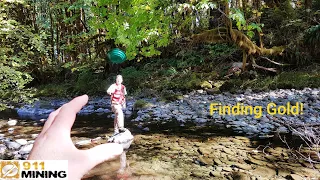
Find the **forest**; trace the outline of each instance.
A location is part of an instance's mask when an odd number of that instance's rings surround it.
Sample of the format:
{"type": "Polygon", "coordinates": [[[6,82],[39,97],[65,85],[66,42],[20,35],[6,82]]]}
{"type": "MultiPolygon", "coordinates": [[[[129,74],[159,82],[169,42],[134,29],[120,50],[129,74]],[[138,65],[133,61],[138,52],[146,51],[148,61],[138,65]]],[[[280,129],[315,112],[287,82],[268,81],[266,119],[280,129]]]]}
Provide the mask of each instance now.
{"type": "Polygon", "coordinates": [[[1,80],[0,85],[1,107],[5,108],[11,103],[27,102],[36,97],[46,96],[65,97],[84,93],[98,95],[105,93],[107,83],[113,81],[116,74],[122,74],[131,93],[138,93],[156,91],[152,94],[158,94],[163,90],[185,91],[202,88],[209,89],[210,92],[233,91],[233,87],[249,88],[259,90],[283,88],[319,87],[319,80],[320,2],[315,0],[211,0],[166,0],[160,1],[124,0],[120,1],[110,0],[71,0],[67,1],[11,0],[1,0],[0,23],[0,62],[1,80]],[[126,52],[127,61],[121,64],[114,64],[107,59],[107,52],[114,48],[119,48],[126,52]],[[238,67],[232,67],[232,62],[238,62],[238,67]]]}

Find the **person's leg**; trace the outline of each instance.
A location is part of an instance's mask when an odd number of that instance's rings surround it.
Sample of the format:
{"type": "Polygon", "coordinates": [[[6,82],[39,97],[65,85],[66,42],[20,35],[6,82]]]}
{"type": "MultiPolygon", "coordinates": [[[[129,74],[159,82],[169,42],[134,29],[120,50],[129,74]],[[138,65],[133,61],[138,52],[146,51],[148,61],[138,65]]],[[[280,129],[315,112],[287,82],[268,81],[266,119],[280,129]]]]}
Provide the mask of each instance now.
{"type": "Polygon", "coordinates": [[[118,171],[118,173],[123,173],[127,165],[126,157],[126,153],[124,150],[120,157],[120,167],[118,171]]]}
{"type": "Polygon", "coordinates": [[[124,131],[124,117],[122,109],[122,106],[120,105],[116,105],[116,107],[117,115],[116,113],[117,119],[117,126],[120,131],[124,131]]]}
{"type": "Polygon", "coordinates": [[[118,105],[111,105],[113,113],[115,114],[114,121],[114,134],[118,134],[119,133],[118,118],[118,114],[117,116],[118,112],[117,107],[116,106],[118,105]]]}

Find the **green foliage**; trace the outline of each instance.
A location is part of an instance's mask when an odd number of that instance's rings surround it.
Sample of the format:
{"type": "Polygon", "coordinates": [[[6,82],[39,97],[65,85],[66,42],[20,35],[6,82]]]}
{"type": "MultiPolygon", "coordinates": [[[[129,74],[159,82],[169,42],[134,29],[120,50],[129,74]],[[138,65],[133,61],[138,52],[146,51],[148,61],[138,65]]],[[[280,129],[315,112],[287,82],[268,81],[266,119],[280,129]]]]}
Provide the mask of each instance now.
{"type": "Polygon", "coordinates": [[[315,46],[316,49],[317,47],[320,43],[320,25],[316,25],[314,26],[313,26],[306,30],[305,37],[305,41],[308,45],[313,46],[315,46]]]}
{"type": "Polygon", "coordinates": [[[178,74],[177,70],[173,67],[169,67],[168,69],[160,70],[159,73],[160,77],[161,75],[168,76],[174,75],[178,74]]]}
{"type": "Polygon", "coordinates": [[[238,48],[237,46],[233,44],[234,45],[224,44],[216,44],[212,45],[207,45],[205,46],[208,50],[211,57],[212,58],[216,58],[225,57],[223,58],[230,56],[238,50],[238,48]]]}
{"type": "Polygon", "coordinates": [[[229,80],[223,84],[220,88],[220,90],[224,91],[228,91],[235,92],[238,90],[244,90],[249,88],[255,91],[264,91],[272,89],[302,89],[306,87],[316,88],[320,86],[320,78],[319,74],[315,73],[299,72],[284,72],[274,77],[270,76],[260,76],[257,78],[249,80],[247,79],[233,79],[229,80]]]}
{"type": "Polygon", "coordinates": [[[25,90],[25,86],[32,80],[32,78],[29,74],[18,71],[11,67],[7,66],[0,66],[0,97],[2,100],[0,103],[0,110],[2,110],[7,107],[8,104],[13,103],[18,103],[30,101],[32,96],[33,96],[32,92],[29,90],[25,90]]]}
{"type": "Polygon", "coordinates": [[[229,17],[234,20],[236,21],[236,25],[238,29],[238,30],[242,30],[246,31],[247,35],[252,39],[255,33],[254,32],[256,29],[258,33],[262,32],[262,29],[260,28],[264,27],[264,24],[256,23],[252,22],[249,24],[246,20],[243,12],[239,9],[235,8],[231,8],[231,12],[232,12],[229,17]]]}
{"type": "Polygon", "coordinates": [[[143,85],[143,84],[148,78],[148,74],[146,71],[142,70],[138,70],[134,67],[128,67],[121,70],[121,74],[123,77],[123,84],[125,84],[128,90],[129,91],[133,89],[139,89],[144,88],[143,85]]]}
{"type": "MultiPolygon", "coordinates": [[[[35,34],[31,26],[25,24],[17,12],[17,14],[13,13],[13,9],[17,7],[28,9],[28,5],[23,1],[0,1],[0,75],[0,95],[3,100],[0,104],[9,102],[13,103],[17,102],[30,101],[33,94],[30,90],[25,89],[25,86],[34,79],[30,75],[29,67],[35,65],[39,69],[44,67],[39,67],[40,65],[44,66],[42,59],[46,53],[47,47],[41,39],[45,39],[46,34],[35,34]]],[[[1,104],[1,107],[5,107],[6,105],[1,104]]]]}
{"type": "Polygon", "coordinates": [[[155,89],[160,90],[166,89],[173,90],[191,90],[199,88],[201,83],[201,79],[197,73],[192,73],[191,71],[190,73],[182,74],[176,75],[178,76],[163,79],[161,83],[160,81],[160,84],[155,84],[155,89]]]}
{"type": "Polygon", "coordinates": [[[108,0],[100,0],[96,2],[96,6],[92,6],[92,10],[95,15],[91,21],[91,26],[96,29],[104,28],[107,30],[106,39],[113,39],[117,45],[125,46],[128,59],[134,59],[139,54],[146,57],[150,57],[154,55],[159,55],[160,51],[156,48],[167,46],[170,40],[170,32],[169,27],[170,17],[165,15],[164,12],[166,1],[156,1],[158,0],[146,1],[141,0],[119,3],[118,1],[108,0]]]}
{"type": "Polygon", "coordinates": [[[95,94],[105,92],[105,85],[102,80],[102,78],[100,74],[96,74],[90,71],[84,71],[79,73],[77,80],[75,84],[74,91],[78,94],[95,94]]]}
{"type": "Polygon", "coordinates": [[[299,46],[289,46],[286,50],[285,56],[284,57],[286,62],[287,62],[292,65],[298,66],[304,66],[309,65],[312,61],[312,57],[310,53],[304,48],[298,45],[299,46]]]}
{"type": "Polygon", "coordinates": [[[137,109],[135,110],[140,109],[147,108],[151,106],[151,104],[144,100],[140,99],[141,100],[137,100],[134,105],[134,109],[137,109]]]}
{"type": "Polygon", "coordinates": [[[183,99],[183,95],[179,93],[178,94],[170,92],[171,91],[162,91],[161,96],[162,99],[169,102],[178,100],[182,100],[183,99]]]}
{"type": "Polygon", "coordinates": [[[60,84],[50,84],[42,85],[38,87],[37,86],[37,90],[36,97],[68,97],[72,92],[72,88],[73,88],[71,84],[67,83],[62,83],[60,84]]]}
{"type": "Polygon", "coordinates": [[[275,84],[277,88],[282,88],[291,89],[289,88],[303,89],[304,87],[308,87],[315,88],[320,87],[320,76],[315,74],[311,74],[303,72],[287,72],[279,75],[275,84]]]}
{"type": "Polygon", "coordinates": [[[320,8],[320,1],[316,0],[313,0],[312,7],[312,8],[316,13],[320,13],[320,10],[319,12],[320,8]]]}
{"type": "Polygon", "coordinates": [[[180,68],[185,68],[185,67],[201,65],[204,61],[204,55],[196,51],[187,49],[183,49],[176,55],[179,59],[175,61],[171,61],[173,62],[169,63],[175,67],[180,68]]]}
{"type": "Polygon", "coordinates": [[[236,21],[237,28],[240,30],[244,29],[247,23],[245,17],[243,13],[240,9],[236,8],[232,8],[230,9],[232,13],[231,13],[229,17],[234,20],[236,21]]]}
{"type": "Polygon", "coordinates": [[[176,54],[177,59],[172,59],[167,62],[169,65],[178,69],[182,69],[187,68],[191,66],[200,66],[206,64],[208,65],[206,66],[211,66],[212,64],[210,63],[216,63],[217,60],[221,59],[225,59],[229,57],[238,50],[237,46],[233,45],[225,44],[208,44],[210,45],[205,45],[199,49],[181,49],[181,51],[176,54]]]}

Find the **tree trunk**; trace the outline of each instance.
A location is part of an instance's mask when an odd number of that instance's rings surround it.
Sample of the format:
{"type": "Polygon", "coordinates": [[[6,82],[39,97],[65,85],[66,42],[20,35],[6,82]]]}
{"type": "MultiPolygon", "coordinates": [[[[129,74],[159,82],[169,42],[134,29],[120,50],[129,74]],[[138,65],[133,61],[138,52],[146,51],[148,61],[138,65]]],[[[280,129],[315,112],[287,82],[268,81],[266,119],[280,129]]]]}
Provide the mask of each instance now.
{"type": "Polygon", "coordinates": [[[50,25],[51,41],[51,56],[52,62],[55,58],[54,53],[55,52],[54,49],[54,22],[51,9],[49,9],[50,21],[50,25]]]}
{"type": "Polygon", "coordinates": [[[312,7],[312,0],[305,0],[305,9],[311,9],[312,7]]]}
{"type": "Polygon", "coordinates": [[[261,6],[261,1],[259,0],[253,0],[253,8],[257,10],[259,10],[261,6]]]}

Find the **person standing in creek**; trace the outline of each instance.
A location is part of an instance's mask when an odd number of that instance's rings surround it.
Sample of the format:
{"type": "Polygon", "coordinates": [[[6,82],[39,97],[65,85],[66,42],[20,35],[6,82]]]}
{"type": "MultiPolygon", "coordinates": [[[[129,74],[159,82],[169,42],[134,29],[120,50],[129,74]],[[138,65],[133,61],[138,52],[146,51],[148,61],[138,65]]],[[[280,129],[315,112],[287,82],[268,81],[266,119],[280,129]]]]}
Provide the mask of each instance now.
{"type": "Polygon", "coordinates": [[[112,84],[108,89],[107,92],[111,97],[111,106],[112,110],[115,114],[114,125],[114,135],[119,134],[117,133],[123,132],[125,131],[124,124],[124,118],[123,109],[126,108],[126,102],[125,95],[127,94],[126,89],[126,87],[122,84],[123,80],[122,76],[121,75],[117,75],[116,79],[116,83],[112,84]]]}

